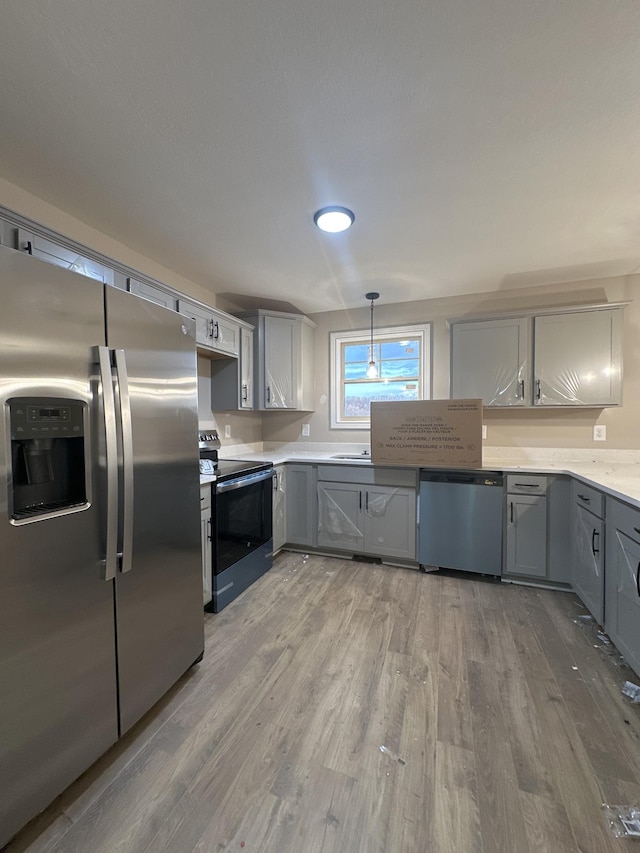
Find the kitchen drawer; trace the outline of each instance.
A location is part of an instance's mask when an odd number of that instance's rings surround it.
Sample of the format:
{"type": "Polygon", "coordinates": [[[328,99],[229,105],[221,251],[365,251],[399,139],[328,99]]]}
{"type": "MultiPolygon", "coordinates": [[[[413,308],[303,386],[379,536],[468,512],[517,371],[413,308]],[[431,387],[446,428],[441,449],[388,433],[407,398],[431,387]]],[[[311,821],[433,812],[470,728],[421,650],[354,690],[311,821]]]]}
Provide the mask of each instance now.
{"type": "Polygon", "coordinates": [[[361,463],[353,465],[344,464],[340,465],[318,465],[318,480],[345,483],[353,483],[365,485],[383,485],[413,488],[417,488],[417,468],[398,468],[379,466],[374,466],[370,463],[361,463]]]}
{"type": "Polygon", "coordinates": [[[509,474],[507,477],[507,493],[514,494],[545,495],[547,492],[548,482],[547,478],[543,476],[520,474],[509,474]]]}
{"type": "Polygon", "coordinates": [[[573,484],[573,489],[575,501],[578,505],[582,506],[590,512],[600,518],[604,518],[604,495],[595,489],[582,483],[582,482],[575,480],[573,484]]]}
{"type": "Polygon", "coordinates": [[[620,531],[631,539],[640,542],[640,508],[626,504],[618,500],[611,498],[607,498],[606,508],[607,514],[607,527],[612,530],[615,529],[620,531]]]}

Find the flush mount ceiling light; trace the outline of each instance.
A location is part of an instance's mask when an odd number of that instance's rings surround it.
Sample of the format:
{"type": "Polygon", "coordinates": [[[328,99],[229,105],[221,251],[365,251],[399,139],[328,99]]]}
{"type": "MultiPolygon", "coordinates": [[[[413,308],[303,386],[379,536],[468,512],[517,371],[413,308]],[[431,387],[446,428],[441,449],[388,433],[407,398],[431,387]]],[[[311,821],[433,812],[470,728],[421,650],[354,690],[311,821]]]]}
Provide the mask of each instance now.
{"type": "Polygon", "coordinates": [[[338,233],[347,230],[353,223],[355,219],[354,213],[346,207],[338,206],[329,206],[320,209],[314,215],[314,222],[318,228],[326,232],[333,233],[338,233]]]}
{"type": "Polygon", "coordinates": [[[368,292],[364,297],[371,302],[370,311],[371,311],[370,332],[370,338],[369,361],[368,368],[366,374],[367,378],[378,378],[378,369],[375,360],[375,353],[373,336],[374,334],[374,303],[379,297],[379,292],[368,292]]]}

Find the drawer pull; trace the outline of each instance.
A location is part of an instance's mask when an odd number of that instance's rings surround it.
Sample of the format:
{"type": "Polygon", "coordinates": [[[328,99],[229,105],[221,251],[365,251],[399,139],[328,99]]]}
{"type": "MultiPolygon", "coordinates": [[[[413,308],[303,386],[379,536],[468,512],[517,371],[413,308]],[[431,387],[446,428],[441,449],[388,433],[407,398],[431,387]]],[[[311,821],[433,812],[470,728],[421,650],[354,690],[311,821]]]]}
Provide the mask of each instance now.
{"type": "Polygon", "coordinates": [[[633,528],[636,533],[640,534],[640,528],[636,527],[633,528]]]}
{"type": "Polygon", "coordinates": [[[520,483],[515,483],[515,486],[519,488],[525,488],[538,489],[541,487],[540,484],[520,483]]]}
{"type": "Polygon", "coordinates": [[[583,501],[587,503],[590,503],[590,498],[585,495],[579,494],[578,493],[578,498],[583,501]]]}

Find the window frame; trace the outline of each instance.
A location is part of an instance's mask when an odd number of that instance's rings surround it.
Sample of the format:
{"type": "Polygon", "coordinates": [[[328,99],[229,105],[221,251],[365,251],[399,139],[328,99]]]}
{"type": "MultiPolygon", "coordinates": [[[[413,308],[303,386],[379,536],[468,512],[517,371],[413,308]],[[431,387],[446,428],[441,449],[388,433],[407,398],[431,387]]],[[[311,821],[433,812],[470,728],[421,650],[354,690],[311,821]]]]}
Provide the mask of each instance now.
{"type": "MultiPolygon", "coordinates": [[[[370,430],[370,419],[356,420],[345,420],[342,416],[341,409],[343,374],[341,351],[343,344],[365,343],[368,347],[370,340],[370,329],[360,329],[340,332],[330,332],[330,429],[343,429],[370,430]]],[[[374,344],[400,338],[420,339],[420,378],[418,382],[418,400],[431,399],[432,349],[431,322],[417,325],[382,327],[374,330],[374,344]]]]}

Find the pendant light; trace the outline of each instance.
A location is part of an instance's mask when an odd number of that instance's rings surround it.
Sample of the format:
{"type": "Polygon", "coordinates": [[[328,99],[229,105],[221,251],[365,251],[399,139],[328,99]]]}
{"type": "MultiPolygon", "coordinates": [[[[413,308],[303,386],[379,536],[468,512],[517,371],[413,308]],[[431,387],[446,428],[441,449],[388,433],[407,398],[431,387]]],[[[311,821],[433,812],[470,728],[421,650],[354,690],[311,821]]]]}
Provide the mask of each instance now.
{"type": "Polygon", "coordinates": [[[368,292],[364,297],[371,302],[370,309],[370,338],[369,361],[367,372],[367,378],[378,378],[378,368],[375,360],[374,339],[373,341],[374,329],[374,302],[378,299],[380,294],[377,292],[368,292]]]}

